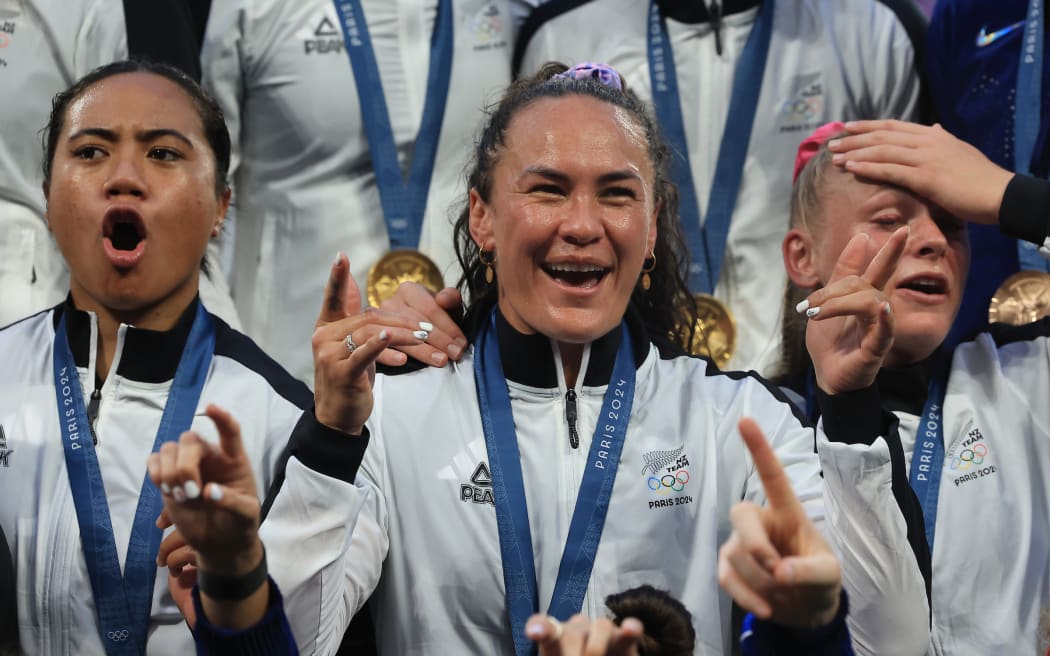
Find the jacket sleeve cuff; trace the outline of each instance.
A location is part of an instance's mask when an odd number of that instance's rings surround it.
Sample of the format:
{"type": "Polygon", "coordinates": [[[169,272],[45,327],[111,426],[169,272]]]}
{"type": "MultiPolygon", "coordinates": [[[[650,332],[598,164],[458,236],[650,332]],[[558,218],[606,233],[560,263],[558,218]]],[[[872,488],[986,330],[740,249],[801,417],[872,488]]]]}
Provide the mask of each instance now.
{"type": "Polygon", "coordinates": [[[363,459],[369,440],[369,433],[366,426],[360,436],[350,436],[340,431],[328,427],[318,422],[312,409],[303,413],[293,432],[291,440],[291,452],[303,464],[314,471],[333,478],[353,483],[363,459]]]}
{"type": "Polygon", "coordinates": [[[266,611],[262,619],[256,624],[246,629],[236,630],[222,628],[212,625],[204,613],[200,598],[199,589],[195,586],[192,592],[192,598],[197,620],[193,633],[198,655],[221,654],[230,654],[238,656],[257,656],[298,653],[295,641],[284,611],[282,595],[271,577],[268,582],[269,588],[269,597],[266,611]]]}
{"type": "Polygon", "coordinates": [[[823,423],[824,432],[830,441],[848,444],[864,444],[871,445],[877,438],[888,434],[892,428],[892,415],[881,408],[881,397],[875,385],[862,389],[829,396],[817,388],[817,399],[823,423]]]}
{"type": "Polygon", "coordinates": [[[999,213],[1000,231],[1009,236],[1021,239],[1042,246],[1047,241],[1050,216],[1050,181],[1027,175],[1015,175],[1009,182],[1004,194],[999,213]]]}
{"type": "Polygon", "coordinates": [[[740,641],[743,656],[836,656],[853,655],[850,634],[846,621],[848,609],[848,599],[844,588],[841,592],[839,609],[832,621],[824,626],[812,629],[796,629],[784,627],[765,620],[759,620],[749,613],[745,619],[740,641]]]}

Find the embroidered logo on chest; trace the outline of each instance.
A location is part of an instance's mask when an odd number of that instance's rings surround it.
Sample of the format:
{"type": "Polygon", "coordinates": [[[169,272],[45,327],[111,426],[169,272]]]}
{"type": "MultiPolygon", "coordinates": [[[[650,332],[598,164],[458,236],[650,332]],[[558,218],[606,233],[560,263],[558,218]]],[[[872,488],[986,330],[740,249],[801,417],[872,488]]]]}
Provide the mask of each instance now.
{"type": "Polygon", "coordinates": [[[487,504],[494,507],[494,502],[491,477],[490,472],[485,462],[479,462],[471,476],[470,483],[464,483],[460,485],[460,500],[464,502],[471,502],[477,504],[487,504]]]}
{"type": "MultiPolygon", "coordinates": [[[[309,55],[343,54],[344,45],[343,34],[335,19],[325,14],[311,18],[309,27],[304,27],[299,33],[303,39],[304,49],[304,54],[309,55]]],[[[353,34],[357,34],[358,27],[355,22],[353,34]]]]}
{"type": "Polygon", "coordinates": [[[993,462],[991,450],[986,439],[978,427],[973,427],[966,434],[965,438],[953,445],[946,455],[945,460],[947,472],[953,477],[953,484],[957,487],[975,480],[997,474],[997,467],[993,462]]]}
{"type": "Polygon", "coordinates": [[[797,77],[791,87],[793,91],[777,105],[775,119],[777,132],[782,134],[786,133],[809,132],[824,121],[825,96],[820,72],[797,77]]]}
{"type": "Polygon", "coordinates": [[[693,500],[691,496],[684,494],[691,479],[689,458],[684,454],[684,444],[675,449],[650,451],[643,454],[643,466],[641,473],[647,487],[650,492],[648,505],[649,509],[668,508],[689,503],[693,500]]]}
{"type": "Polygon", "coordinates": [[[468,27],[473,37],[473,51],[482,51],[496,49],[504,49],[508,47],[508,43],[505,32],[505,21],[501,14],[499,6],[494,2],[490,2],[474,15],[468,23],[468,27]]]}

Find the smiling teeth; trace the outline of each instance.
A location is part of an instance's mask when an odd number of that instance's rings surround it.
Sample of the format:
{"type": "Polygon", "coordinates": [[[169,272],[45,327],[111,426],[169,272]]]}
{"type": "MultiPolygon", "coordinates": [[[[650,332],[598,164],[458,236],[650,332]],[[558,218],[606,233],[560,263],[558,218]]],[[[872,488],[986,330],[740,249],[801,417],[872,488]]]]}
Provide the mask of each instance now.
{"type": "Polygon", "coordinates": [[[547,266],[552,271],[572,273],[599,273],[603,271],[603,268],[592,265],[560,264],[551,264],[547,266]]]}

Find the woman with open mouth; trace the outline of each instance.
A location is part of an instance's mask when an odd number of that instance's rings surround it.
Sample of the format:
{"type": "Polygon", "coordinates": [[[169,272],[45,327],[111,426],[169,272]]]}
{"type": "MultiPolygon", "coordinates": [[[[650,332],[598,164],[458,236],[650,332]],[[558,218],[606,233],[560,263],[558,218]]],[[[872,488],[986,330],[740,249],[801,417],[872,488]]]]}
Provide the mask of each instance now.
{"type": "Polygon", "coordinates": [[[850,426],[872,412],[893,411],[901,429],[885,443],[893,460],[893,489],[902,506],[918,517],[909,536],[915,558],[903,553],[899,568],[920,568],[927,582],[933,654],[1045,654],[1050,644],[1050,574],[1047,567],[1050,495],[1050,403],[1050,324],[1047,319],[1022,326],[992,325],[992,329],[955,344],[945,342],[961,302],[970,256],[964,221],[999,225],[1004,233],[1041,245],[1047,242],[1050,189],[1047,181],[1003,170],[941,128],[891,121],[868,121],[822,129],[802,145],[793,205],[792,228],[784,242],[784,260],[797,292],[787,296],[785,314],[799,319],[785,336],[787,384],[793,384],[815,414],[820,396],[845,395],[855,400],[851,413],[822,416],[824,422],[850,426]]]}
{"type": "MultiPolygon", "coordinates": [[[[213,441],[237,431],[231,413],[239,419],[246,435],[242,455],[258,474],[247,499],[265,496],[281,453],[294,430],[301,445],[323,430],[309,410],[314,396],[246,338],[206,311],[196,295],[208,241],[217,235],[231,197],[226,179],[231,142],[219,107],[188,76],[163,64],[119,62],[97,69],[56,97],[45,139],[46,220],[70,269],[69,294],[65,303],[0,330],[0,465],[0,521],[14,557],[21,647],[25,653],[60,654],[191,653],[194,641],[175,602],[187,600],[195,577],[186,548],[171,552],[173,582],[156,576],[162,495],[187,504],[223,500],[223,489],[208,489],[189,479],[157,490],[147,478],[147,456],[159,452],[170,460],[177,439],[188,429],[213,441]]],[[[235,594],[270,602],[261,544],[231,543],[237,557],[220,563],[201,551],[200,574],[249,575],[235,594]]],[[[200,447],[200,437],[187,432],[182,442],[200,447]]]]}
{"type": "Polygon", "coordinates": [[[375,376],[370,367],[411,318],[427,340],[442,317],[384,308],[357,312],[361,297],[342,255],[333,266],[321,320],[313,336],[316,371],[339,383],[342,392],[317,401],[317,418],[357,437],[332,449],[368,449],[354,484],[334,480],[335,465],[290,471],[270,513],[297,508],[307,523],[335,527],[295,541],[264,523],[261,532],[275,580],[291,572],[321,581],[307,596],[286,590],[285,608],[298,641],[320,651],[333,650],[350,616],[370,598],[380,654],[471,653],[524,654],[535,648],[525,630],[529,615],[543,612],[563,622],[575,613],[600,617],[605,596],[646,583],[669,592],[692,612],[698,653],[732,653],[731,597],[759,618],[754,631],[772,641],[775,653],[812,653],[831,644],[849,650],[843,582],[848,580],[854,644],[864,653],[919,654],[928,644],[924,588],[919,573],[870,563],[894,563],[908,546],[905,523],[890,489],[889,455],[854,444],[891,428],[876,420],[851,434],[816,434],[780,394],[754,374],[722,373],[705,360],[687,356],[681,347],[694,327],[665,152],[646,108],[606,65],[551,66],[512,86],[491,113],[476,146],[467,200],[455,228],[467,304],[462,324],[474,347],[454,366],[402,369],[375,376]],[[837,511],[823,513],[829,497],[837,511]]]}

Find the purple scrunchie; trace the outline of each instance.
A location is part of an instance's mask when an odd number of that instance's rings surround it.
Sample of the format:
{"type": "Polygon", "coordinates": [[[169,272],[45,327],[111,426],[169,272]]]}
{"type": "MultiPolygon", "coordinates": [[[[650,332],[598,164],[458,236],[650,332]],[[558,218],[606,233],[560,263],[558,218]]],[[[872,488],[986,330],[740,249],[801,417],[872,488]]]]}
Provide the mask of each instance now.
{"type": "Polygon", "coordinates": [[[621,77],[617,71],[605,64],[589,62],[585,62],[574,65],[564,72],[553,75],[553,79],[574,79],[579,80],[592,79],[603,85],[622,91],[623,87],[621,77]]]}

